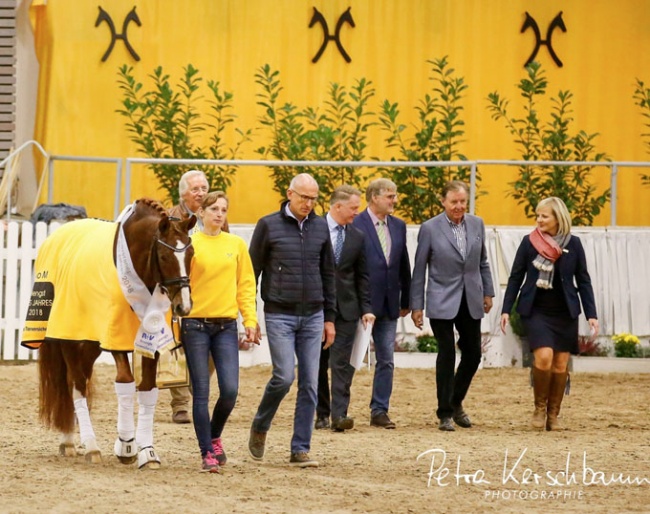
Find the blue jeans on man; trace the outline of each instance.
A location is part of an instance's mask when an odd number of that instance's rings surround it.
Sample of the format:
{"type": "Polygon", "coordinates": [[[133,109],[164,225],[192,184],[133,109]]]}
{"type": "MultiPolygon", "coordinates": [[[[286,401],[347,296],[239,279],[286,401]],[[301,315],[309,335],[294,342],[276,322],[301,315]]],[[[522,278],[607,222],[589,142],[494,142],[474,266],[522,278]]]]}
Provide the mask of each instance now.
{"type": "Polygon", "coordinates": [[[374,374],[372,398],[370,403],[371,417],[375,417],[379,414],[388,413],[389,409],[389,404],[393,386],[394,364],[394,350],[397,326],[397,319],[377,318],[374,323],[372,333],[374,343],[376,359],[375,372],[374,374]]]}
{"type": "Polygon", "coordinates": [[[226,422],[235,406],[239,385],[239,356],[237,322],[233,320],[220,323],[205,323],[199,319],[185,318],[182,325],[183,340],[192,389],[193,401],[192,411],[194,426],[202,456],[213,451],[212,440],[220,437],[226,422]],[[215,366],[220,394],[210,419],[208,404],[211,371],[209,364],[211,357],[215,366]]]}
{"type": "Polygon", "coordinates": [[[295,378],[295,361],[297,357],[298,369],[298,388],[294,418],[294,429],[291,445],[291,453],[309,452],[317,400],[318,371],[324,324],[324,315],[322,310],[311,315],[302,316],[272,313],[265,313],[266,329],[273,368],[272,376],[266,387],[252,425],[253,431],[267,433],[281,402],[288,392],[295,378]]]}

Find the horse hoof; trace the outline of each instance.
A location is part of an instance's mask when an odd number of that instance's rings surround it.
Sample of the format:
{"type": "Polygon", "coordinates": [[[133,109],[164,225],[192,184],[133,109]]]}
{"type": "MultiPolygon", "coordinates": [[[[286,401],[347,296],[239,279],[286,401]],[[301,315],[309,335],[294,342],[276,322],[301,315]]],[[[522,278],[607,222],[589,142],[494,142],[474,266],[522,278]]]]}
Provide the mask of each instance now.
{"type": "Polygon", "coordinates": [[[138,453],[138,469],[146,469],[155,470],[160,469],[160,460],[153,447],[149,446],[140,449],[138,453]]]}
{"type": "Polygon", "coordinates": [[[75,457],[79,454],[78,453],[74,445],[72,444],[68,444],[62,443],[59,447],[59,453],[61,456],[68,457],[75,457]]]}
{"type": "Polygon", "coordinates": [[[96,464],[100,464],[102,461],[101,456],[101,452],[99,451],[90,451],[85,454],[85,460],[87,463],[96,464]]]}
{"type": "Polygon", "coordinates": [[[153,462],[148,462],[142,465],[139,469],[142,470],[157,470],[161,468],[161,466],[160,462],[159,462],[151,461],[153,462]]]}
{"type": "Polygon", "coordinates": [[[131,464],[135,462],[138,458],[137,451],[137,446],[133,438],[129,440],[125,441],[118,437],[115,442],[114,448],[114,452],[117,457],[122,464],[131,464]]]}

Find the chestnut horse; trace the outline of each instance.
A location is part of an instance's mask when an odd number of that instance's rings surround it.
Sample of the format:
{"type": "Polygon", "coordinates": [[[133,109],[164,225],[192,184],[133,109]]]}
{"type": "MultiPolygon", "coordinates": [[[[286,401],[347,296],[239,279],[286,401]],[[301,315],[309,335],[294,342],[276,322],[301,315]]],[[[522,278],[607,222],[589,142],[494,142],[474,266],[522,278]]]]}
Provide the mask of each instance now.
{"type": "MultiPolygon", "coordinates": [[[[153,200],[142,199],[135,202],[121,222],[114,223],[90,219],[70,222],[49,236],[39,250],[35,268],[35,281],[22,339],[23,346],[39,350],[39,412],[43,424],[62,433],[60,453],[68,457],[77,454],[73,440],[76,416],[86,461],[101,462],[101,455],[92,426],[88,408],[93,365],[103,349],[111,352],[117,366],[115,389],[118,399],[118,437],[114,446],[115,455],[125,464],[137,461],[140,468],[157,469],[161,462],[153,447],[153,420],[158,393],[156,375],[158,354],[154,351],[142,357],[142,380],[136,387],[128,356],[139,336],[147,341],[142,307],[154,305],[152,299],[157,298],[159,320],[163,319],[170,305],[175,316],[185,316],[192,310],[188,274],[193,251],[188,233],[197,221],[194,217],[184,221],[169,217],[163,207],[153,200]],[[137,429],[134,418],[134,400],[136,389],[139,407],[137,429]],[[141,291],[134,301],[133,290],[141,291]],[[122,263],[130,261],[126,271],[122,263]]],[[[169,339],[169,328],[164,321],[155,330],[156,337],[169,339]]]]}

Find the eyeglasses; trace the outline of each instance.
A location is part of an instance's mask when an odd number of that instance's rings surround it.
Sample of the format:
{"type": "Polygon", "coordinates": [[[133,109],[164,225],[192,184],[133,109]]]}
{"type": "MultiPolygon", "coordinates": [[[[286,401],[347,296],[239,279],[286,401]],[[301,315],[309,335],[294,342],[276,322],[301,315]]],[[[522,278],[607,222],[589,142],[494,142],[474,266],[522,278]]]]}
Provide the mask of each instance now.
{"type": "Polygon", "coordinates": [[[289,189],[291,192],[295,194],[303,201],[307,203],[308,202],[317,202],[318,200],[318,196],[310,196],[302,194],[294,190],[289,189]]]}
{"type": "Polygon", "coordinates": [[[201,192],[206,193],[208,192],[208,187],[204,186],[200,187],[195,187],[191,189],[190,188],[190,193],[195,194],[197,194],[201,192]]]}

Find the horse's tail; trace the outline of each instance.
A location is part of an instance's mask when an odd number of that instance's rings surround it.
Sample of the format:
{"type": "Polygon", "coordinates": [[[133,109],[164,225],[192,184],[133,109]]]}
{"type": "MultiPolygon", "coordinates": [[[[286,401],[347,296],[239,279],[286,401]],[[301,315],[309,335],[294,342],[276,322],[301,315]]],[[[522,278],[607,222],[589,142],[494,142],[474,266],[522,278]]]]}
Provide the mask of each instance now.
{"type": "Polygon", "coordinates": [[[39,415],[42,423],[48,428],[55,429],[63,433],[72,433],[75,427],[74,406],[70,382],[68,376],[68,370],[62,349],[62,343],[50,342],[43,342],[39,349],[39,415]]]}

